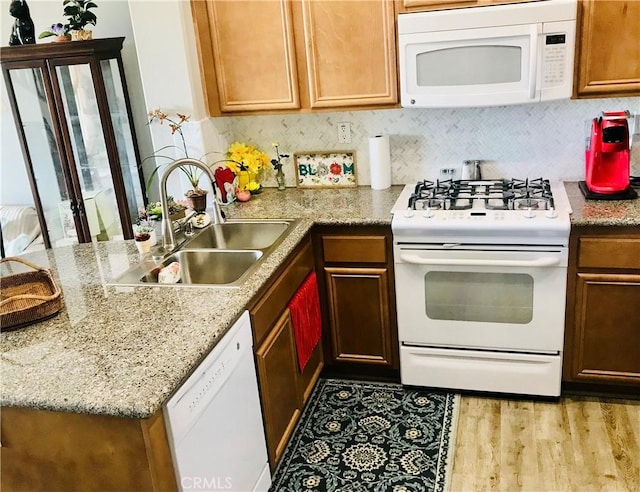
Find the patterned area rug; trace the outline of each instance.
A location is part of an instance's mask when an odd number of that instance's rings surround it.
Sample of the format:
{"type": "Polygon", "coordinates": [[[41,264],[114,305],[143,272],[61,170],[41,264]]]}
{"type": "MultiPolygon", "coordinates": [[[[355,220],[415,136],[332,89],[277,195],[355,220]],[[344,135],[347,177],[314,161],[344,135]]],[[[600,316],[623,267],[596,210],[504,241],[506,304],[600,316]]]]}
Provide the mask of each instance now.
{"type": "Polygon", "coordinates": [[[272,492],[313,492],[317,491],[346,492],[368,492],[441,491],[448,490],[447,476],[452,464],[459,395],[403,388],[400,384],[370,383],[330,379],[320,379],[273,478],[272,492]]]}

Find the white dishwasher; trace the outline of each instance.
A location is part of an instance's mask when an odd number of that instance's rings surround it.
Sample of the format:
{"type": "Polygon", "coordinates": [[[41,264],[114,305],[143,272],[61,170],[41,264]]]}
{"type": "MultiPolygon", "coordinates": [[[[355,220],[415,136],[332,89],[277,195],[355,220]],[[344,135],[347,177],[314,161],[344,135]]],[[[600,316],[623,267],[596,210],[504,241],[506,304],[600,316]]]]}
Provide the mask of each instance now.
{"type": "Polygon", "coordinates": [[[164,407],[165,418],[179,490],[197,490],[268,491],[271,482],[252,346],[252,336],[249,314],[246,310],[236,323],[164,407]]]}

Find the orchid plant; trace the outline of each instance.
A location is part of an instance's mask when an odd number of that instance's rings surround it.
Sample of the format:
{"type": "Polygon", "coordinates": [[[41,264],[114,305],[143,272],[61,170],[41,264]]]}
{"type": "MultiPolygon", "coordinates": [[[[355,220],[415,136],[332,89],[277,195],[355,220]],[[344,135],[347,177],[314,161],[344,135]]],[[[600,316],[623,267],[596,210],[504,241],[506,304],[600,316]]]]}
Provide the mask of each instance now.
{"type": "MultiPolygon", "coordinates": [[[[148,125],[157,122],[162,125],[167,122],[172,135],[178,134],[182,145],[180,147],[173,145],[168,145],[161,148],[152,155],[143,159],[142,163],[152,159],[166,159],[168,163],[175,160],[175,156],[158,155],[158,153],[172,148],[184,153],[184,157],[189,157],[186,143],[183,132],[182,126],[189,121],[190,116],[179,113],[176,113],[177,119],[170,117],[158,108],[147,113],[149,118],[148,125]]],[[[203,194],[206,192],[199,188],[200,179],[203,174],[202,170],[194,166],[185,165],[179,168],[185,175],[193,189],[193,194],[203,194]]],[[[156,166],[149,176],[146,185],[147,190],[150,188],[151,184],[162,167],[162,164],[156,166]]]]}

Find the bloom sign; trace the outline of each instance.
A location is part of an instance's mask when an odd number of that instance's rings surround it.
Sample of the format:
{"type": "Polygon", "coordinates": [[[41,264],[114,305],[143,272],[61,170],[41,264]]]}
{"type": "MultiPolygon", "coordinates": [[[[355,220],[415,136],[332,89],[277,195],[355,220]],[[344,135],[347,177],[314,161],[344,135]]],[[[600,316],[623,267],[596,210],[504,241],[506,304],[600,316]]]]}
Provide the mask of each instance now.
{"type": "Polygon", "coordinates": [[[346,152],[312,152],[298,153],[294,154],[297,182],[297,186],[302,188],[323,187],[352,187],[357,185],[355,165],[355,151],[348,151],[346,152]]]}

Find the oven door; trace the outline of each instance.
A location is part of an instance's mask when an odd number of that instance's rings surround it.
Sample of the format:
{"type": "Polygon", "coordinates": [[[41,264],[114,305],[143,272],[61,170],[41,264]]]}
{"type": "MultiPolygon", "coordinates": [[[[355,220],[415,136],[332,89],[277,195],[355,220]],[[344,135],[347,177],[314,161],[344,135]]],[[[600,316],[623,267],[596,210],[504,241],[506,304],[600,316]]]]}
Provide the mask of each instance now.
{"type": "Polygon", "coordinates": [[[407,345],[556,354],[562,351],[564,327],[567,251],[565,247],[521,247],[516,250],[499,246],[483,246],[481,250],[461,245],[395,245],[395,267],[399,340],[407,345]]]}

